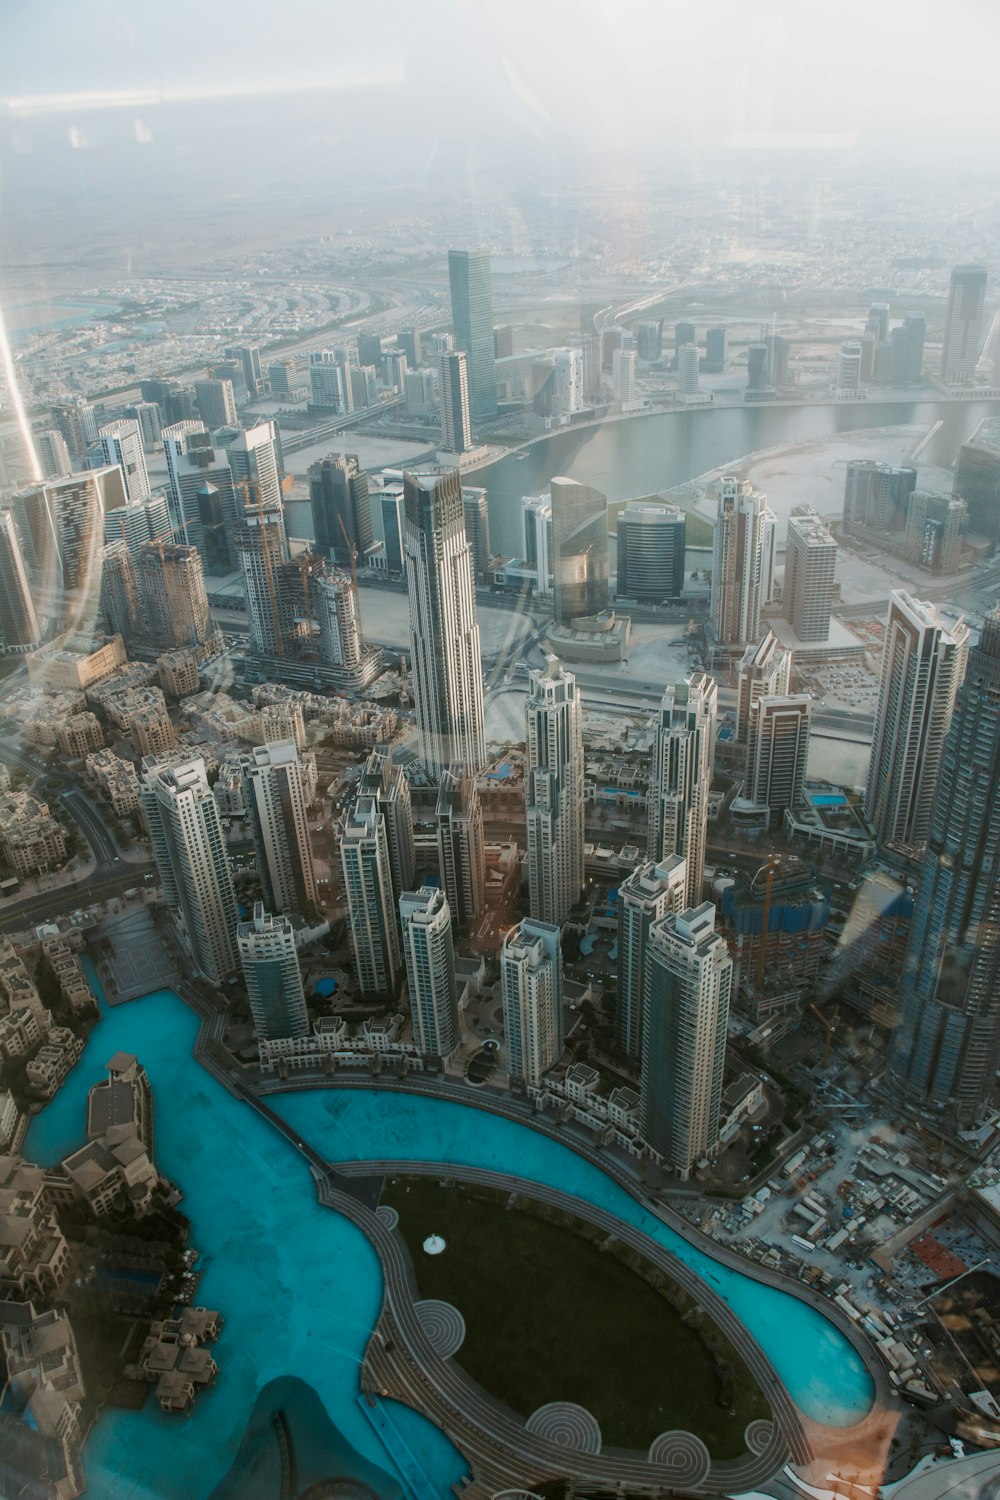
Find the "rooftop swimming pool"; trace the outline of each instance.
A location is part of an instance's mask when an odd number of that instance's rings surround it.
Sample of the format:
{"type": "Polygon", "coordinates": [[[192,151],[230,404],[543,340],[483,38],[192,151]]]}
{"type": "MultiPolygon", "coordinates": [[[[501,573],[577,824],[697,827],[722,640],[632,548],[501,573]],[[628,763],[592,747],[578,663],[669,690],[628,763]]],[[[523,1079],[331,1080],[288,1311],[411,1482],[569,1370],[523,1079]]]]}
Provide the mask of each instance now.
{"type": "MultiPolygon", "coordinates": [[[[204,1500],[230,1464],[261,1386],[289,1374],[312,1384],[345,1437],[366,1457],[388,1469],[391,1462],[356,1403],[359,1365],[380,1305],[382,1281],[377,1258],[363,1234],[339,1216],[317,1205],[310,1171],[288,1142],[202,1070],[191,1055],[198,1023],[191,1011],[169,990],[107,1011],[59,1094],[31,1124],[24,1153],[47,1166],[83,1141],[86,1094],[115,1050],[134,1051],[146,1067],[154,1090],[157,1164],[183,1188],[194,1244],[202,1251],[199,1302],[219,1309],[227,1321],[216,1351],[221,1371],[217,1386],[201,1396],[190,1421],[163,1416],[150,1398],[141,1412],[107,1411],[86,1446],[85,1463],[91,1492],[107,1500],[204,1500]]],[[[269,1097],[269,1103],[329,1160],[396,1159],[450,1161],[515,1172],[607,1208],[654,1236],[700,1274],[751,1329],[803,1410],[818,1421],[844,1426],[868,1412],[873,1393],[870,1378],[854,1348],[822,1315],[799,1300],[724,1267],[663,1225],[600,1170],[568,1148],[522,1125],[478,1109],[403,1092],[324,1090],[269,1097]]],[[[404,1407],[387,1403],[398,1428],[443,1497],[465,1470],[461,1455],[433,1425],[404,1407]]]]}

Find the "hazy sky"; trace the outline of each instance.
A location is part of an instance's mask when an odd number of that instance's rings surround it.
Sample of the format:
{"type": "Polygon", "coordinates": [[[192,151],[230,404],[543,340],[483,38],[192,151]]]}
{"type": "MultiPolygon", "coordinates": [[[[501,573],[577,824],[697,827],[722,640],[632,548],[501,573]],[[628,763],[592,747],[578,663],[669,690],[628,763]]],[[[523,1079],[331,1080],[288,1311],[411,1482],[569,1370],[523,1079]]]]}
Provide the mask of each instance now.
{"type": "Polygon", "coordinates": [[[689,0],[381,0],[370,6],[337,0],[4,0],[0,8],[0,97],[7,115],[25,121],[50,108],[86,144],[87,116],[100,101],[117,102],[136,133],[157,133],[158,97],[313,89],[339,129],[354,120],[362,99],[383,114],[405,111],[409,122],[433,135],[447,129],[486,141],[513,133],[590,149],[629,150],[636,141],[669,154],[694,147],[751,146],[761,137],[796,150],[818,142],[840,148],[960,142],[979,147],[1000,124],[1000,90],[997,86],[1000,5],[990,0],[689,0]]]}

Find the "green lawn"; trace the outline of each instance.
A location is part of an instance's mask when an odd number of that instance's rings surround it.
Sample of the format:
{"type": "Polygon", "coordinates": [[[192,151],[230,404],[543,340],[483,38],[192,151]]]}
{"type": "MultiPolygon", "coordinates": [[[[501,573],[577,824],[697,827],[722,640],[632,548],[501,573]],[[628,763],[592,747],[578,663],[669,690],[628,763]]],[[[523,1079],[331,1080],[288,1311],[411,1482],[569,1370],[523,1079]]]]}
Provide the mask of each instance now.
{"type": "Polygon", "coordinates": [[[743,1431],[751,1419],[769,1415],[766,1401],[735,1351],[713,1330],[720,1353],[733,1371],[734,1409],[719,1404],[722,1388],[714,1355],[663,1294],[611,1254],[572,1228],[504,1207],[504,1194],[412,1178],[389,1181],[381,1199],[399,1210],[400,1228],[411,1254],[421,1295],[453,1303],[465,1319],[468,1334],[455,1359],[473,1379],[523,1417],[553,1399],[578,1402],[596,1415],[606,1445],[643,1450],[663,1431],[680,1427],[698,1433],[718,1460],[744,1453],[743,1431]],[[425,1255],[421,1244],[432,1232],[444,1236],[448,1248],[438,1258],[425,1255]]]}

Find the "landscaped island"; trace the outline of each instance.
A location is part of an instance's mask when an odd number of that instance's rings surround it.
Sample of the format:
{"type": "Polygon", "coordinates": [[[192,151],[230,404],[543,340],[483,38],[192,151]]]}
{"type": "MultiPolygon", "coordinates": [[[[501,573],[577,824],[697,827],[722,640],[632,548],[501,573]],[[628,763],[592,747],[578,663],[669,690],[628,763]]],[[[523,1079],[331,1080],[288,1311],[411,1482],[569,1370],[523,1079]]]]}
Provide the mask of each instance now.
{"type": "Polygon", "coordinates": [[[768,1404],[741,1357],[693,1299],[630,1248],[582,1221],[537,1200],[491,1188],[400,1176],[386,1184],[381,1200],[399,1212],[399,1229],[410,1252],[421,1297],[451,1303],[461,1314],[467,1330],[455,1361],[486,1390],[524,1417],[550,1401],[571,1401],[588,1409],[598,1421],[605,1445],[646,1451],[659,1433],[680,1428],[699,1435],[716,1461],[743,1455],[747,1423],[770,1416],[768,1404]],[[444,1238],[446,1248],[440,1255],[426,1255],[422,1245],[432,1234],[444,1238]]]}

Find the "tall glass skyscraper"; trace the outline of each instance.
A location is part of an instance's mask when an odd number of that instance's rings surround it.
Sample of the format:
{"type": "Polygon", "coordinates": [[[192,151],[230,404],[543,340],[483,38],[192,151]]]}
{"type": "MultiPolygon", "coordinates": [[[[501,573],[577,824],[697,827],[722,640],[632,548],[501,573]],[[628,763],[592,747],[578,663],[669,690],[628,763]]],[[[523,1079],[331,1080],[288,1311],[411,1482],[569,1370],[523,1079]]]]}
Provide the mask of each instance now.
{"type": "Polygon", "coordinates": [[[473,421],[489,420],[497,416],[496,377],[493,326],[493,308],[489,252],[450,249],[448,256],[453,328],[456,349],[467,352],[469,364],[469,397],[473,421]]]}
{"type": "Polygon", "coordinates": [[[914,1105],[935,1107],[960,1128],[974,1123],[989,1093],[1000,1059],[1000,799],[995,795],[1000,771],[1000,609],[987,616],[979,644],[971,650],[941,762],[929,834],[922,865],[903,980],[898,1024],[889,1061],[889,1079],[914,1105]]]}

